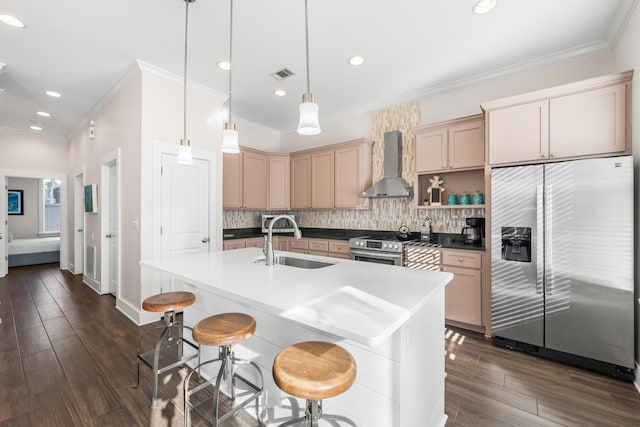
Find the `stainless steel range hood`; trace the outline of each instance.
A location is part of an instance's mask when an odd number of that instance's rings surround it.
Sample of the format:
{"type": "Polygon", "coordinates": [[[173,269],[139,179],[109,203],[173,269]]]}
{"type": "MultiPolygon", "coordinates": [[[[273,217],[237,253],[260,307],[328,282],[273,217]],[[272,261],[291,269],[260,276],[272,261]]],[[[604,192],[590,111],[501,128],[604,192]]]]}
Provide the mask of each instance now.
{"type": "Polygon", "coordinates": [[[359,196],[366,198],[391,197],[413,197],[413,189],[402,177],[402,135],[400,131],[397,130],[384,133],[384,177],[374,185],[359,196]]]}

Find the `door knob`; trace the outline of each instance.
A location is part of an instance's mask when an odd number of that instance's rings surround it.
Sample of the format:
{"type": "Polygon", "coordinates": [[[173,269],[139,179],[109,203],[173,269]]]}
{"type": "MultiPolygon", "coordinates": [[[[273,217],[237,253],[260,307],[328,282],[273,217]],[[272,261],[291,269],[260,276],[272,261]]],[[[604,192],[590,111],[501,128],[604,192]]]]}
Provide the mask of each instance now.
{"type": "Polygon", "coordinates": [[[83,229],[77,229],[78,232],[83,232],[83,229]]]}
{"type": "Polygon", "coordinates": [[[206,243],[209,242],[209,238],[208,237],[204,237],[202,240],[202,243],[206,243]]]}
{"type": "Polygon", "coordinates": [[[113,236],[110,234],[106,234],[105,237],[109,239],[110,238],[113,236]]]}

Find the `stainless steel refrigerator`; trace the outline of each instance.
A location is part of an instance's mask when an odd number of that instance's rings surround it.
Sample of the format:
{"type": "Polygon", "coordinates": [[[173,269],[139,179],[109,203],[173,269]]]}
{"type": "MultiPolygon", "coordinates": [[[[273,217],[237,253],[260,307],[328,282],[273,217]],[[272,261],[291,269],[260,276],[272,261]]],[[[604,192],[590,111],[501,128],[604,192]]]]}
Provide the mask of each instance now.
{"type": "Polygon", "coordinates": [[[491,175],[491,254],[492,332],[495,344],[583,366],[626,379],[631,375],[634,362],[634,313],[633,220],[634,206],[632,157],[625,156],[493,169],[491,175]]]}

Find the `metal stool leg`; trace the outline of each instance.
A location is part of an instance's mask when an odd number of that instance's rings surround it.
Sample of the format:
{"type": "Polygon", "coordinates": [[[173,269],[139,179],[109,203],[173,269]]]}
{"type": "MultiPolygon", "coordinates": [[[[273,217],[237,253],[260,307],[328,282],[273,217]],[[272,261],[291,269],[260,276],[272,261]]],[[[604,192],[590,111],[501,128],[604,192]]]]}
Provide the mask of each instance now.
{"type": "Polygon", "coordinates": [[[260,425],[264,425],[260,419],[259,414],[260,397],[264,390],[264,381],[261,370],[255,362],[241,359],[236,359],[230,346],[219,346],[219,358],[201,363],[185,378],[184,387],[184,412],[185,426],[188,426],[188,414],[190,407],[199,413],[198,409],[191,405],[190,396],[208,386],[213,384],[214,388],[213,399],[213,413],[212,426],[217,427],[220,422],[235,414],[246,406],[252,401],[256,400],[256,416],[260,425]],[[219,412],[219,400],[222,383],[228,381],[231,388],[231,398],[234,403],[236,399],[236,379],[238,379],[254,390],[253,394],[242,402],[221,416],[219,412]],[[209,380],[201,383],[196,387],[189,389],[191,377],[195,371],[200,372],[201,367],[208,364],[220,362],[220,367],[216,376],[209,380]],[[257,386],[235,372],[235,367],[239,364],[247,364],[252,366],[258,374],[261,386],[257,386]]]}

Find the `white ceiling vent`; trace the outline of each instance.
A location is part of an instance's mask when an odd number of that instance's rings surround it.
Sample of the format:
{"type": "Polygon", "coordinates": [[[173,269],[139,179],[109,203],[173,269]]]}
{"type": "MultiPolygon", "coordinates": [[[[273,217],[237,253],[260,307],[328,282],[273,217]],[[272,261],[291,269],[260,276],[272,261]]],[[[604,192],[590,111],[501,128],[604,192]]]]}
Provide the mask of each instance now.
{"type": "Polygon", "coordinates": [[[275,80],[280,81],[293,75],[295,75],[295,73],[290,70],[286,68],[282,69],[271,74],[271,75],[275,80]]]}

